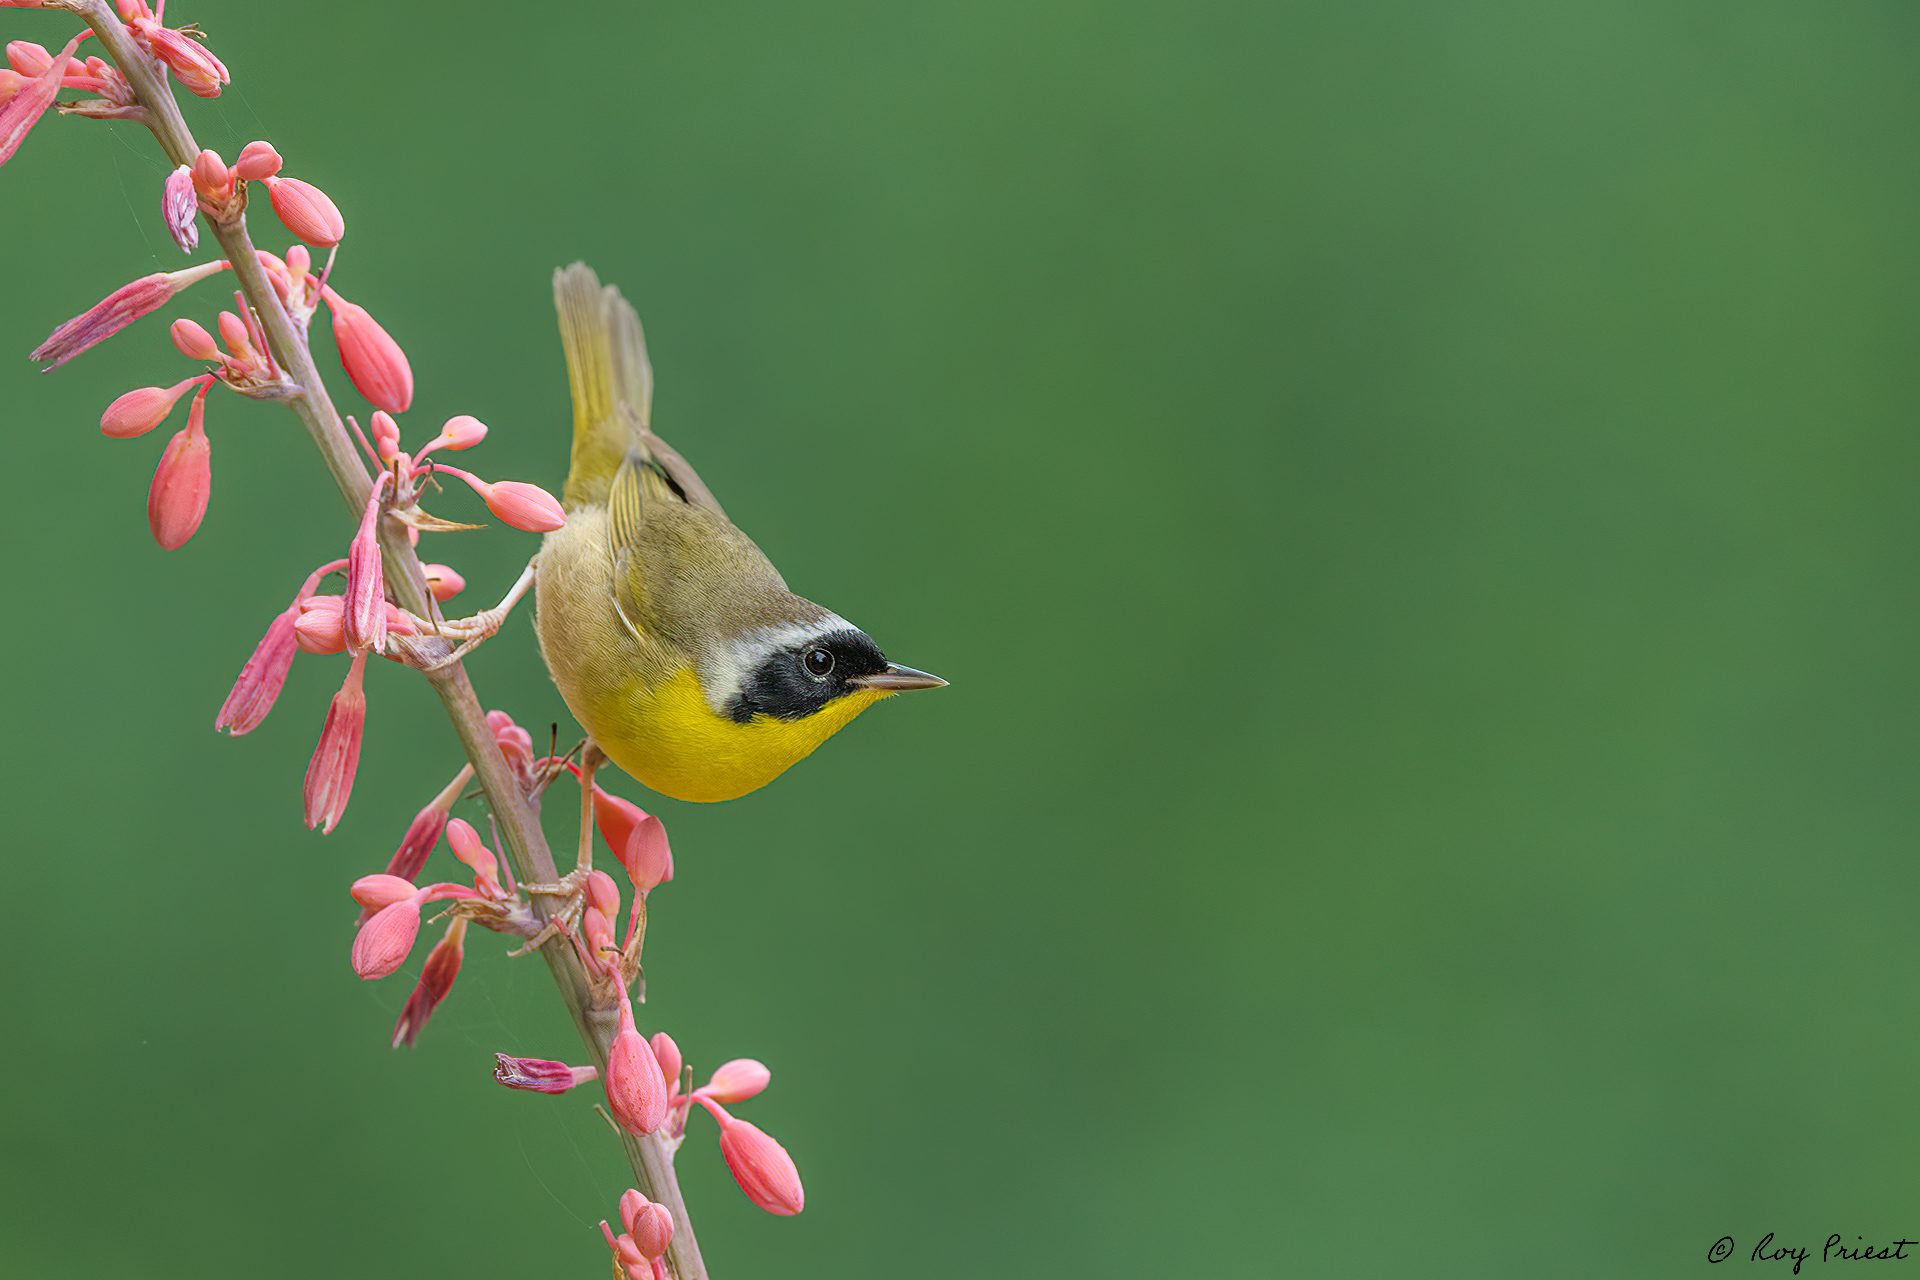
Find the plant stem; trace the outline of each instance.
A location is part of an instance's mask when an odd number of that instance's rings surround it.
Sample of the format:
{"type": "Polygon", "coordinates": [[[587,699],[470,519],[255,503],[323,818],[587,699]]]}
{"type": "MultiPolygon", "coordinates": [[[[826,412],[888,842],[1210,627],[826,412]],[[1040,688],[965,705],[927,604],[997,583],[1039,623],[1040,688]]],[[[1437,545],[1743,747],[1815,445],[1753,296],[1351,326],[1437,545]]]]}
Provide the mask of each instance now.
{"type": "MultiPolygon", "coordinates": [[[[350,516],[363,511],[373,485],[307,347],[258,259],[241,212],[225,222],[208,219],[249,303],[260,317],[272,354],[301,392],[289,401],[337,483],[350,516]]],[[[542,829],[537,804],[524,793],[498,747],[464,666],[456,661],[425,675],[440,700],[487,797],[516,875],[523,882],[552,882],[557,868],[542,829]]],[[[107,0],[66,0],[61,5],[85,19],[148,111],[147,124],[173,164],[191,164],[199,152],[162,70],[139,49],[107,0]]],[[[667,1206],[675,1222],[667,1263],[674,1280],[708,1280],[672,1165],[672,1150],[662,1132],[643,1138],[621,1133],[638,1188],[651,1199],[667,1206]]],[[[541,950],[592,1059],[604,1076],[608,1049],[618,1025],[616,1010],[595,1005],[592,983],[570,946],[552,941],[541,950]]],[[[380,536],[386,580],[401,608],[426,616],[432,607],[422,564],[398,522],[383,519],[380,536]]],[[[537,898],[533,905],[543,923],[551,910],[537,898]]]]}

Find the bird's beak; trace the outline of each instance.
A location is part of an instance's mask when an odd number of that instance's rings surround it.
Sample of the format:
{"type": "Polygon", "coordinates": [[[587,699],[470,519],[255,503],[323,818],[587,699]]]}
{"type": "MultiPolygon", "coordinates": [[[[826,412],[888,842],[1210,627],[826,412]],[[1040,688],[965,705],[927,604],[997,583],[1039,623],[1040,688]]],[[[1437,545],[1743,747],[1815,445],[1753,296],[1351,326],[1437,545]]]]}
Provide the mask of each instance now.
{"type": "Polygon", "coordinates": [[[855,678],[852,683],[862,688],[890,693],[902,691],[943,687],[948,684],[946,680],[926,672],[890,663],[883,672],[855,678]]]}

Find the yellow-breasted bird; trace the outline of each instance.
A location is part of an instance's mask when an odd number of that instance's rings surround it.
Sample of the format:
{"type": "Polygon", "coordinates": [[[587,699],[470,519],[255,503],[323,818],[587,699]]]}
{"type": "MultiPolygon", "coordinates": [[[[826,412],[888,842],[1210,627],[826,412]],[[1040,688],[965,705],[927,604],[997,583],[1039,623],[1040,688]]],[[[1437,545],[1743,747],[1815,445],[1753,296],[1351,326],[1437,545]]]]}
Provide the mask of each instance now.
{"type": "Polygon", "coordinates": [[[688,801],[726,801],[759,788],[800,760],[873,703],[896,692],[942,686],[940,678],[889,662],[871,638],[838,615],[790,592],[776,568],[734,524],[685,460],[649,429],[653,377],[638,316],[618,292],[580,263],[556,271],[554,287],[574,406],[573,454],[563,496],[569,523],[545,537],[537,568],[537,631],[548,668],[572,712],[611,761],[657,792],[688,801]]]}

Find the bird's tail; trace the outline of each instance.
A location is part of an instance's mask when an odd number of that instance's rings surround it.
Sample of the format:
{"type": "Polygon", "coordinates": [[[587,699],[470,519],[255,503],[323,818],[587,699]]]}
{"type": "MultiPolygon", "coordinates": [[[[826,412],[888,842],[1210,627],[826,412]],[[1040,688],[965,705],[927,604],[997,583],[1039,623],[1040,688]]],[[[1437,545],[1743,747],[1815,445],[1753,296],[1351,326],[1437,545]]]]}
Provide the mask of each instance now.
{"type": "Polygon", "coordinates": [[[554,272],[554,294],[572,394],[574,426],[570,468],[562,499],[568,508],[605,502],[613,477],[629,452],[650,459],[647,435],[654,380],[638,315],[615,287],[602,285],[587,265],[577,262],[554,272]]]}

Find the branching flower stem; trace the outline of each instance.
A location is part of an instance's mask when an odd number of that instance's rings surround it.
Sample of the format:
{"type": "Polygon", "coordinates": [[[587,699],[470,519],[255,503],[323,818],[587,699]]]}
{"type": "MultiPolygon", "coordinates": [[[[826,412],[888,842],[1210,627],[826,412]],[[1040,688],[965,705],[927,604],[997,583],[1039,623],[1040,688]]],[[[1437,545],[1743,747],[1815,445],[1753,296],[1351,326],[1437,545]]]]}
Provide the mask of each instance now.
{"type": "MultiPolygon", "coordinates": [[[[241,209],[226,220],[208,219],[248,301],[260,320],[273,355],[298,391],[285,402],[301,420],[335,480],[349,514],[357,519],[372,491],[373,482],[308,350],[256,255],[241,209]]],[[[439,698],[486,795],[516,877],[525,882],[550,883],[559,877],[534,801],[522,792],[498,747],[464,666],[454,659],[424,673],[439,698]]],[[[173,165],[191,165],[199,152],[166,79],[138,47],[107,0],[49,0],[45,7],[70,10],[88,23],[146,110],[145,122],[173,165]]],[[[675,1223],[666,1263],[676,1280],[706,1280],[707,1275],[675,1175],[670,1144],[664,1131],[643,1138],[621,1133],[639,1190],[671,1211],[675,1223]]],[[[541,949],[595,1066],[605,1071],[609,1044],[618,1026],[617,1010],[595,1004],[592,981],[570,946],[554,944],[541,949]]],[[[426,617],[433,609],[423,567],[400,524],[387,519],[379,532],[386,582],[400,607],[426,617]]],[[[553,909],[536,899],[534,907],[544,921],[553,909]]]]}

